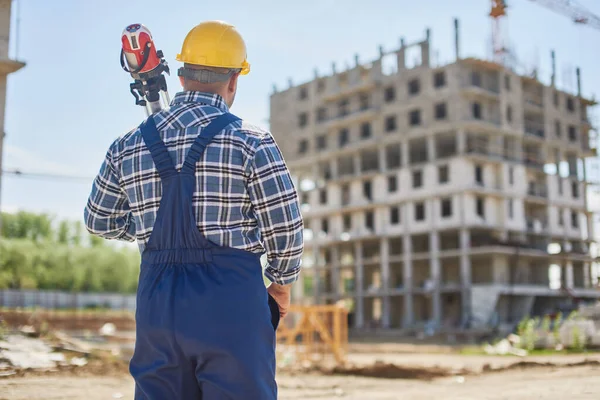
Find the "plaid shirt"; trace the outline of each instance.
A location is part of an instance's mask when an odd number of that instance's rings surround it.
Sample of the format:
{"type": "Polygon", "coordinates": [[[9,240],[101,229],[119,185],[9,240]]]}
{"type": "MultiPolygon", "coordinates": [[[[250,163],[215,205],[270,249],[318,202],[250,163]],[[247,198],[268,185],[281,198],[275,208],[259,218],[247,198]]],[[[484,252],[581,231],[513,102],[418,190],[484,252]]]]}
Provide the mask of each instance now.
{"type": "MultiPolygon", "coordinates": [[[[197,226],[207,239],[218,245],[238,248],[257,253],[266,252],[268,263],[265,274],[272,282],[288,285],[298,279],[303,251],[303,225],[297,193],[279,148],[270,133],[239,120],[214,138],[196,165],[197,187],[193,197],[197,226]]],[[[160,178],[138,128],[112,142],[94,182],[84,213],[87,230],[92,234],[106,238],[133,241],[137,239],[141,253],[149,239],[161,199],[161,185],[160,178]]],[[[182,167],[185,156],[198,134],[198,129],[205,126],[216,117],[229,110],[221,96],[197,92],[181,92],[175,96],[169,108],[154,115],[157,128],[171,155],[178,170],[182,167]]]]}

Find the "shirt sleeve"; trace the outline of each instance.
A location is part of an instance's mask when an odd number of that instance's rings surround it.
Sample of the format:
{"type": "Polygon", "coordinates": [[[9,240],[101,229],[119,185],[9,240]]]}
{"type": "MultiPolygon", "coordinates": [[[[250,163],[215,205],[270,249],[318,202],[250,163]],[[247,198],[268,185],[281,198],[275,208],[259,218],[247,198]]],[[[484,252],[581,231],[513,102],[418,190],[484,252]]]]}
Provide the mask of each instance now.
{"type": "Polygon", "coordinates": [[[95,235],[108,239],[122,240],[131,242],[135,240],[136,228],[126,194],[120,185],[117,170],[113,164],[112,145],[101,166],[98,174],[94,180],[92,187],[91,192],[84,210],[84,218],[86,227],[89,233],[95,235]]]}
{"type": "Polygon", "coordinates": [[[303,239],[303,224],[297,192],[295,188],[290,174],[279,148],[271,135],[267,134],[257,148],[252,161],[248,188],[249,194],[258,222],[262,239],[267,255],[268,266],[265,271],[265,276],[274,283],[285,285],[295,282],[298,278],[304,246],[303,239]]]}

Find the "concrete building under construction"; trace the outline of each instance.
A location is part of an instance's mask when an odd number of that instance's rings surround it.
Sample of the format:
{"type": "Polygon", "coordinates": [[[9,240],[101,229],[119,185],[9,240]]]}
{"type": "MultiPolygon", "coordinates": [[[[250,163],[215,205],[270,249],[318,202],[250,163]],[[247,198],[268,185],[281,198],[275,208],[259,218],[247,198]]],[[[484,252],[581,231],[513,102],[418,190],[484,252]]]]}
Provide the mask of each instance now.
{"type": "Polygon", "coordinates": [[[424,40],[387,52],[380,48],[380,58],[363,65],[357,59],[354,66],[315,79],[271,94],[271,128],[298,183],[307,231],[304,279],[311,279],[304,301],[322,304],[351,299],[353,328],[421,329],[427,326],[437,330],[450,331],[494,325],[508,327],[525,316],[553,312],[571,299],[600,299],[590,249],[593,237],[592,215],[588,207],[585,157],[597,156],[587,109],[596,102],[582,97],[578,72],[578,92],[572,94],[556,89],[554,73],[550,86],[491,61],[459,57],[458,24],[456,20],[456,61],[435,67],[430,61],[430,31],[424,40]],[[407,50],[420,47],[420,63],[410,68],[406,65],[407,50]],[[386,72],[383,59],[393,57],[398,67],[386,72]]]}

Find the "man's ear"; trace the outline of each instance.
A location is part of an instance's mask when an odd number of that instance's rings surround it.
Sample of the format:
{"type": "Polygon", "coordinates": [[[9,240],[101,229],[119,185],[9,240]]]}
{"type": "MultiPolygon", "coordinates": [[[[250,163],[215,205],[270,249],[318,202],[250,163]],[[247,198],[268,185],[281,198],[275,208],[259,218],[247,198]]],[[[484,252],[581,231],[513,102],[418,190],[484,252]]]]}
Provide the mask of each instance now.
{"type": "Polygon", "coordinates": [[[228,91],[232,93],[235,93],[237,88],[237,82],[239,75],[239,73],[236,73],[230,78],[228,86],[228,91]]]}

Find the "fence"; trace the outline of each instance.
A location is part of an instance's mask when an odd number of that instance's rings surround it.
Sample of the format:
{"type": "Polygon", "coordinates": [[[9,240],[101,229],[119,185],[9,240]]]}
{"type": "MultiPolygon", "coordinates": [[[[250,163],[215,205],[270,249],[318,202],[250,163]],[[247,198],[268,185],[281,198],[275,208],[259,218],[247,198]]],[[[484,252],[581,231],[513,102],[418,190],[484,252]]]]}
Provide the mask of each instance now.
{"type": "Polygon", "coordinates": [[[0,308],[33,308],[56,309],[94,309],[101,308],[113,310],[135,311],[136,296],[131,294],[107,293],[73,293],[57,291],[21,290],[0,290],[0,308]]]}

